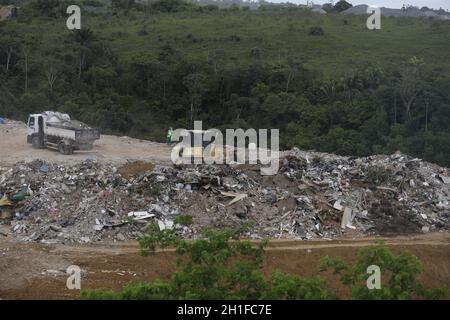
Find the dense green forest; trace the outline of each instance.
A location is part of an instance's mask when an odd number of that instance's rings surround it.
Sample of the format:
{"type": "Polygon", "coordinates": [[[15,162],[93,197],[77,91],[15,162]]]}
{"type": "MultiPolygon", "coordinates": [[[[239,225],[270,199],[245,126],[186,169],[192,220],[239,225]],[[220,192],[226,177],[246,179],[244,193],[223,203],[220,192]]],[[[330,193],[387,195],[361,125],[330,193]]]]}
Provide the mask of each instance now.
{"type": "MultiPolygon", "coordinates": [[[[366,17],[331,13],[324,16],[296,6],[262,6],[255,10],[234,6],[226,9],[176,0],[137,2],[130,0],[99,1],[34,0],[21,5],[17,19],[0,22],[0,116],[23,120],[28,113],[46,110],[60,110],[107,132],[162,141],[168,127],[190,127],[192,119],[203,120],[205,128],[279,128],[283,148],[296,147],[357,156],[400,151],[446,166],[450,166],[450,22],[410,18],[382,18],[382,30],[367,30],[366,17]],[[71,31],[66,28],[66,6],[77,3],[82,9],[82,30],[71,31]]],[[[0,0],[2,4],[15,2],[0,0]]]]}

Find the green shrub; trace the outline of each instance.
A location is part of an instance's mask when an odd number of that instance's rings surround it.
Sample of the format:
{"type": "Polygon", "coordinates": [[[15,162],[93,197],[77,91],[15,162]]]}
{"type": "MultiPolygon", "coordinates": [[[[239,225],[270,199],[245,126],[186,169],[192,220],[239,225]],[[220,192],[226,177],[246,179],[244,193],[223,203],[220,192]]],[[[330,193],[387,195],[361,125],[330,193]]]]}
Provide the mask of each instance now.
{"type": "Polygon", "coordinates": [[[394,255],[388,248],[378,245],[359,250],[355,264],[351,267],[344,261],[340,258],[331,259],[328,256],[321,259],[321,270],[324,271],[330,269],[336,274],[341,275],[341,282],[346,286],[350,287],[351,291],[351,298],[359,300],[402,300],[418,298],[433,299],[439,299],[445,297],[446,292],[446,288],[439,288],[427,290],[417,281],[417,276],[423,272],[423,265],[417,257],[407,252],[403,252],[398,255],[394,255]],[[380,289],[369,289],[367,285],[367,281],[370,275],[367,272],[367,268],[373,265],[378,266],[383,276],[383,281],[380,289]]]}
{"type": "Polygon", "coordinates": [[[315,36],[322,36],[324,35],[324,31],[321,27],[317,26],[314,26],[310,28],[308,33],[310,34],[308,35],[315,36]]]}
{"type": "Polygon", "coordinates": [[[188,226],[192,225],[193,221],[193,217],[189,215],[179,215],[174,219],[174,223],[183,226],[188,226]]]}

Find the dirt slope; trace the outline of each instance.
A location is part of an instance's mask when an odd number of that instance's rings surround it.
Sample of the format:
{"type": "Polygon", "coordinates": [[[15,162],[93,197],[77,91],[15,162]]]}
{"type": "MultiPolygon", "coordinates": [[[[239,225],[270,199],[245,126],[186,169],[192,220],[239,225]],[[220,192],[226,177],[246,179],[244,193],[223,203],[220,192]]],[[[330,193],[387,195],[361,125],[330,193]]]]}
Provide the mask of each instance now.
{"type": "MultiPolygon", "coordinates": [[[[137,242],[94,246],[67,246],[61,245],[23,244],[0,237],[0,299],[77,299],[80,291],[67,289],[64,271],[69,265],[78,265],[85,272],[81,284],[82,288],[108,288],[117,290],[131,281],[147,281],[159,278],[168,278],[175,267],[175,256],[173,250],[163,250],[154,255],[146,257],[139,256],[137,242]],[[24,257],[28,263],[23,263],[24,257]]],[[[268,248],[264,269],[267,274],[277,268],[292,274],[311,276],[317,274],[319,260],[323,255],[340,256],[350,262],[354,261],[358,248],[373,244],[373,238],[363,240],[331,241],[273,241],[268,248]]],[[[385,238],[385,244],[395,252],[406,250],[418,256],[424,264],[425,271],[419,278],[426,287],[450,286],[450,233],[440,233],[408,237],[385,238]]],[[[337,278],[327,276],[330,286],[344,297],[349,293],[340,286],[337,278]]]]}

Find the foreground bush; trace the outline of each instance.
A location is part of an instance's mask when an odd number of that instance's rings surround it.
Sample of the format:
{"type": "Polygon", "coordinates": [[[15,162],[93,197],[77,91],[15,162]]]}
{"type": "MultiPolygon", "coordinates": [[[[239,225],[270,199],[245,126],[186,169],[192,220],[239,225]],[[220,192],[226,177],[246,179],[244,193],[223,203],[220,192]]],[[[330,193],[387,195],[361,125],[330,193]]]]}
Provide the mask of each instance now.
{"type": "Polygon", "coordinates": [[[330,269],[341,276],[341,282],[351,288],[351,298],[361,300],[373,299],[380,300],[403,300],[416,298],[437,299],[445,297],[446,289],[442,288],[427,290],[417,281],[417,277],[424,269],[422,264],[419,259],[415,256],[406,252],[395,255],[387,248],[379,245],[359,250],[355,264],[351,267],[344,261],[340,258],[332,259],[328,257],[324,257],[321,262],[321,270],[324,271],[330,269]],[[378,266],[382,272],[382,277],[383,281],[380,289],[374,290],[370,290],[367,285],[367,279],[369,275],[367,270],[369,266],[378,266]]]}

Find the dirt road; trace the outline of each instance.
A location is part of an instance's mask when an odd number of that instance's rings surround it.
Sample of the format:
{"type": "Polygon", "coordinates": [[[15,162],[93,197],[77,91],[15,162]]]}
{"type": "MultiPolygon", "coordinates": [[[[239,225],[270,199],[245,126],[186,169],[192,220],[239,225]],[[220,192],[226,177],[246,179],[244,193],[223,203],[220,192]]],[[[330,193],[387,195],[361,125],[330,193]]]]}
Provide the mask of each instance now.
{"type": "Polygon", "coordinates": [[[41,159],[48,162],[59,163],[67,163],[81,161],[88,159],[95,159],[99,161],[119,164],[136,160],[149,161],[155,163],[168,163],[170,160],[170,152],[171,148],[164,144],[127,137],[121,137],[106,135],[102,135],[100,140],[95,142],[93,151],[78,151],[71,155],[63,155],[54,150],[48,149],[33,149],[30,145],[26,143],[26,126],[22,122],[8,122],[0,126],[0,166],[10,166],[17,162],[25,160],[41,159]]]}
{"type": "MultiPolygon", "coordinates": [[[[163,250],[152,256],[144,257],[139,255],[137,242],[92,246],[72,246],[19,243],[6,238],[0,238],[0,299],[79,299],[79,291],[66,289],[67,276],[64,272],[69,265],[78,265],[83,271],[82,288],[108,288],[117,290],[131,281],[153,280],[157,278],[168,278],[175,267],[175,256],[173,250],[163,250]]],[[[326,241],[273,241],[268,248],[264,269],[267,274],[277,268],[289,273],[305,276],[317,275],[319,259],[324,255],[339,256],[350,262],[354,261],[358,249],[373,244],[374,239],[362,240],[326,241]]],[[[450,286],[450,232],[409,237],[386,238],[384,243],[395,252],[406,250],[418,256],[424,264],[425,271],[420,277],[420,281],[427,287],[450,286]]],[[[329,284],[336,292],[345,297],[348,293],[339,283],[337,277],[327,276],[329,284]]]]}

